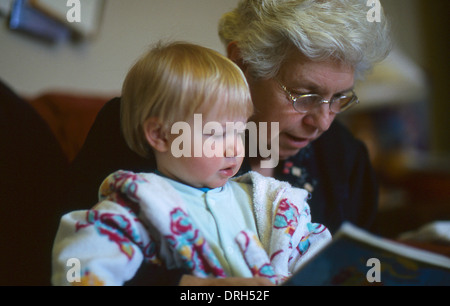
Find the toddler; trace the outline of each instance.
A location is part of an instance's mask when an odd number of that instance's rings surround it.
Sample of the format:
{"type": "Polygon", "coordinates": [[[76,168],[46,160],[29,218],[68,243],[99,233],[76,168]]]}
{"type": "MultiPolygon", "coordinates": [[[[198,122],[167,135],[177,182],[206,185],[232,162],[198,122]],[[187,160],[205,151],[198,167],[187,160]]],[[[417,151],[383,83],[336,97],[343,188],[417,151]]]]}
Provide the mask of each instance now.
{"type": "Polygon", "coordinates": [[[300,264],[317,252],[332,237],[325,226],[311,222],[306,190],[291,187],[288,183],[265,177],[255,172],[234,178],[241,165],[244,154],[243,136],[245,123],[254,110],[245,76],[234,63],[215,51],[188,43],[176,42],[157,45],[141,57],[130,70],[124,82],[122,93],[121,116],[122,131],[129,147],[142,156],[154,156],[157,167],[153,173],[136,173],[121,170],[109,175],[99,187],[99,201],[92,209],[71,212],[63,216],[54,242],[52,281],[53,285],[124,285],[136,278],[140,271],[147,271],[145,276],[155,283],[170,271],[180,271],[178,280],[200,284],[223,280],[269,280],[274,284],[280,284],[296,270],[300,264]]]}

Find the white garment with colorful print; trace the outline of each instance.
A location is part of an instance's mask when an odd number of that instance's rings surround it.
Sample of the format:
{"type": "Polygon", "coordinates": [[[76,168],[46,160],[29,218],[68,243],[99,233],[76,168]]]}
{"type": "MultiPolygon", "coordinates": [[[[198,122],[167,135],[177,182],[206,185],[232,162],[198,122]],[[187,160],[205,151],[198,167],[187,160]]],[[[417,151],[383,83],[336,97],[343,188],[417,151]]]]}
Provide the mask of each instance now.
{"type": "MultiPolygon", "coordinates": [[[[237,235],[244,230],[257,233],[255,219],[252,207],[252,185],[230,181],[222,187],[211,189],[198,189],[168,178],[166,180],[181,196],[186,208],[188,214],[196,228],[200,231],[209,245],[227,276],[238,277],[252,277],[252,273],[249,268],[241,252],[240,247],[236,240],[237,235]]],[[[167,266],[170,269],[176,266],[167,266]]]]}
{"type": "MultiPolygon", "coordinates": [[[[53,265],[52,284],[57,285],[77,285],[81,284],[120,285],[133,278],[143,261],[155,264],[163,264],[169,267],[182,267],[199,277],[228,277],[218,257],[217,249],[212,248],[189,214],[187,206],[179,192],[164,178],[154,174],[119,171],[110,175],[100,187],[100,202],[90,210],[72,212],[62,217],[53,248],[53,265]],[[70,266],[74,258],[79,264],[81,278],[77,279],[76,266],[70,266]]],[[[293,188],[287,183],[264,177],[254,171],[233,180],[240,184],[251,184],[253,204],[253,211],[255,226],[246,226],[239,231],[235,238],[244,259],[252,275],[268,277],[275,283],[280,283],[294,272],[302,262],[317,252],[332,237],[324,225],[312,223],[308,204],[306,203],[307,191],[301,189],[293,188]],[[257,234],[250,229],[256,228],[257,234]]],[[[223,205],[235,200],[230,198],[223,205]]]]}

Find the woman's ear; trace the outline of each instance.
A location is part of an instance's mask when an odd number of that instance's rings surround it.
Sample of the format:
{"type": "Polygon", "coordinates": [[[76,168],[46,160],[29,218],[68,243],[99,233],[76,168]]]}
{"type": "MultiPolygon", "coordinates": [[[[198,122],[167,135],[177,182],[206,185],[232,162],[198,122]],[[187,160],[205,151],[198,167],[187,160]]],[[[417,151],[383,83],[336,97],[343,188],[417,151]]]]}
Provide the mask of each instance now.
{"type": "Polygon", "coordinates": [[[159,152],[167,152],[169,148],[168,140],[166,134],[163,130],[163,126],[160,120],[155,117],[151,117],[145,121],[143,126],[146,138],[150,146],[155,150],[159,152]]]}
{"type": "Polygon", "coordinates": [[[245,74],[245,66],[242,59],[241,53],[236,41],[231,41],[227,46],[227,57],[241,68],[241,69],[245,74]]]}

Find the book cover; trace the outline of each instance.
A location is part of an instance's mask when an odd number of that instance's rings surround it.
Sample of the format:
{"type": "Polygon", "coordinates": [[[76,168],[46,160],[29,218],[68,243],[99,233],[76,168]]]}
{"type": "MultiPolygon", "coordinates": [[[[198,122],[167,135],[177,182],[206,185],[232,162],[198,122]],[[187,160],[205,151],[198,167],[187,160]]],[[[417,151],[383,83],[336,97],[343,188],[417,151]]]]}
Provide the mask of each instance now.
{"type": "Polygon", "coordinates": [[[377,286],[450,286],[450,258],[437,254],[407,246],[396,242],[373,235],[351,224],[345,223],[336,234],[331,242],[326,246],[315,256],[303,264],[297,272],[282,285],[286,286],[377,286]]]}

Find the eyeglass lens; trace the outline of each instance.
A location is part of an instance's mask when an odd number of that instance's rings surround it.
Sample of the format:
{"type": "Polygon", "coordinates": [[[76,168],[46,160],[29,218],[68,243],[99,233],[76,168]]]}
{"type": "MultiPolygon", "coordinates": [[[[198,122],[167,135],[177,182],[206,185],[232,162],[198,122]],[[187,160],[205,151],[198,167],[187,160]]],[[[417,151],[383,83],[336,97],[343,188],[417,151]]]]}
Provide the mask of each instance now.
{"type": "MultiPolygon", "coordinates": [[[[311,110],[318,105],[323,101],[321,96],[316,95],[312,95],[308,96],[300,97],[294,102],[294,108],[298,111],[302,112],[306,112],[311,110]]],[[[348,94],[344,95],[340,98],[334,99],[330,102],[330,110],[336,113],[342,112],[352,105],[355,99],[353,98],[355,97],[353,93],[348,94]]]]}

